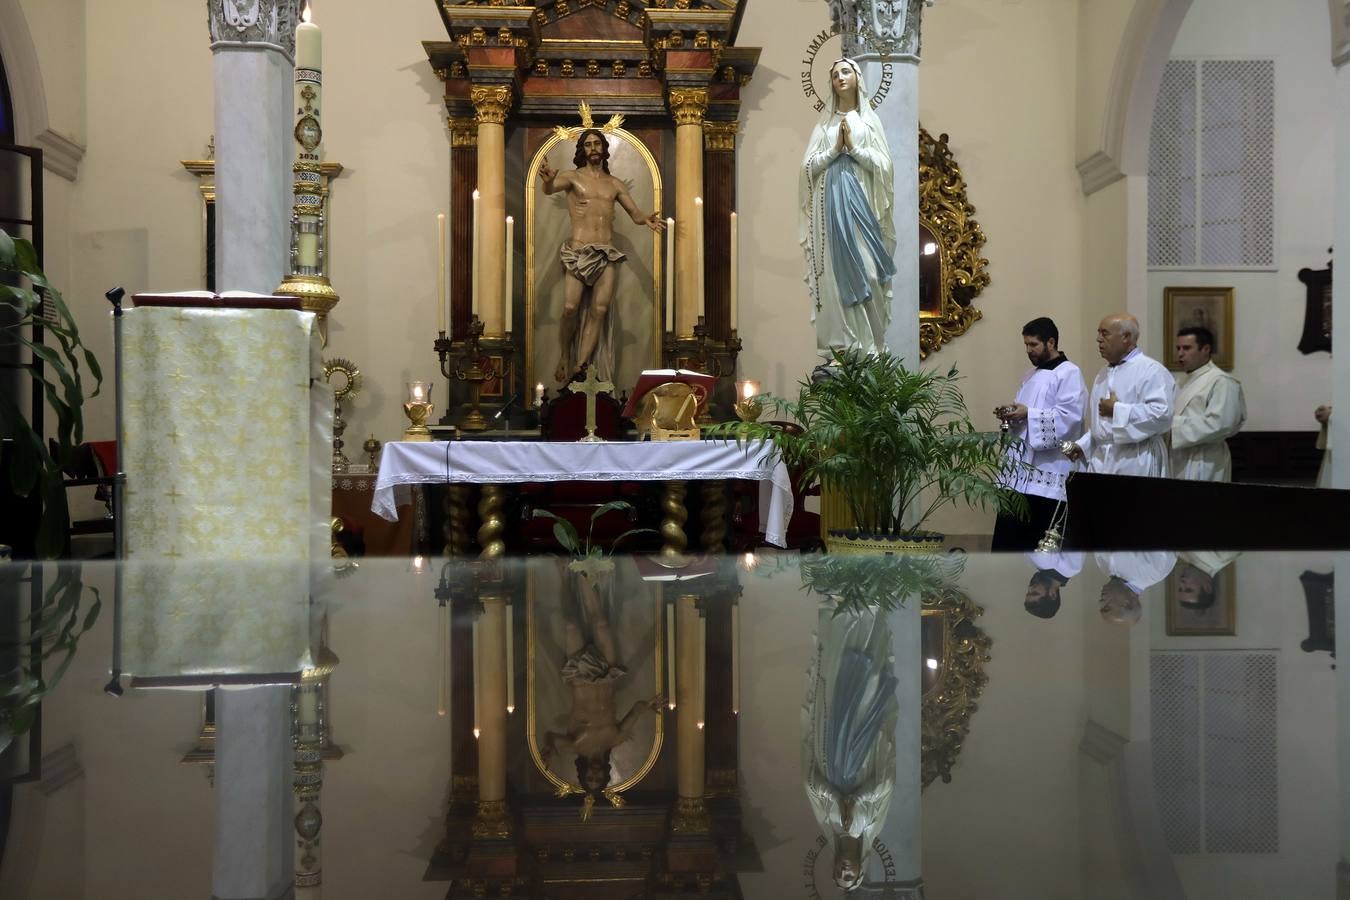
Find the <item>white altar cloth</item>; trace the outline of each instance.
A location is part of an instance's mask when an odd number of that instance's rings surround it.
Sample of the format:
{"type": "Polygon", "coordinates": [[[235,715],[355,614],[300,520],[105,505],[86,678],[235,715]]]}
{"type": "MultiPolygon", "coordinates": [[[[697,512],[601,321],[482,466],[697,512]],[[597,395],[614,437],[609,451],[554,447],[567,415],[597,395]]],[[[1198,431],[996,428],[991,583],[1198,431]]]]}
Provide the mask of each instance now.
{"type": "Polygon", "coordinates": [[[410,484],[453,483],[497,484],[560,481],[655,481],[743,479],[761,481],[761,522],[767,543],[784,547],[786,527],[794,508],[787,466],[768,458],[769,448],[757,444],[746,447],[727,441],[630,442],[581,443],[573,442],[456,441],[452,442],[390,442],[383,448],[371,511],[389,521],[398,520],[397,506],[410,503],[410,484]]]}

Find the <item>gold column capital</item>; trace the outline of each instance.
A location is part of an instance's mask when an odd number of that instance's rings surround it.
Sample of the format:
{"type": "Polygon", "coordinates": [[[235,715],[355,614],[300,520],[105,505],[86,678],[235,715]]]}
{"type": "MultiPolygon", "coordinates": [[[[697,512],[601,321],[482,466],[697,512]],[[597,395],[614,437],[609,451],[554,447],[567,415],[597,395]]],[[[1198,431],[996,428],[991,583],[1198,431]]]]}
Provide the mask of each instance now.
{"type": "Polygon", "coordinates": [[[470,99],[476,111],[478,124],[504,124],[512,102],[513,93],[511,87],[503,85],[480,87],[476,86],[471,89],[470,99]]]}
{"type": "Polygon", "coordinates": [[[677,125],[698,125],[702,123],[709,101],[707,88],[672,88],[669,92],[669,106],[677,125]]]}
{"type": "Polygon", "coordinates": [[[706,121],[703,124],[705,149],[712,151],[734,151],[736,146],[736,136],[739,130],[739,121],[724,122],[706,121]]]}
{"type": "Polygon", "coordinates": [[[477,120],[472,117],[448,117],[447,126],[451,134],[451,148],[473,148],[477,146],[477,120]]]}

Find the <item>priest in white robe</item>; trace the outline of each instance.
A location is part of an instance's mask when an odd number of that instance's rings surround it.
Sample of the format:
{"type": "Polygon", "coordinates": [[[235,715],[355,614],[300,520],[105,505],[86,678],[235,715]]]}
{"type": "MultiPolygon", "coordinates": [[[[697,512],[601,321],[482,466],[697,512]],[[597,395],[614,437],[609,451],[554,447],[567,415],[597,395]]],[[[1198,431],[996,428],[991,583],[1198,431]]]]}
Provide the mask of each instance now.
{"type": "Polygon", "coordinates": [[[1001,512],[996,520],[991,546],[991,550],[1032,550],[1049,527],[1057,504],[1066,499],[1065,484],[1072,465],[1060,449],[1064,441],[1074,441],[1082,437],[1086,391],[1082,373],[1058,348],[1059,333],[1053,320],[1043,316],[1027,323],[1021,331],[1026,354],[1033,367],[1025,373],[1014,401],[993,411],[1021,441],[1009,451],[1010,466],[1001,483],[1025,495],[1029,514],[1025,520],[1001,512]]]}
{"type": "Polygon", "coordinates": [[[1112,623],[1133,625],[1140,621],[1142,613],[1139,597],[1146,590],[1166,578],[1177,562],[1177,555],[1170,551],[1126,551],[1094,554],[1095,562],[1100,572],[1108,576],[1100,592],[1099,611],[1104,620],[1112,623]]]}
{"type": "Polygon", "coordinates": [[[1176,361],[1187,374],[1186,380],[1178,385],[1171,433],[1170,454],[1171,477],[1186,480],[1229,482],[1232,478],[1231,455],[1226,441],[1239,431],[1247,417],[1242,385],[1212,362],[1214,338],[1210,330],[1200,327],[1187,327],[1177,332],[1176,361]]]}
{"type": "Polygon", "coordinates": [[[1090,471],[1097,473],[1155,477],[1166,477],[1169,473],[1167,438],[1172,424],[1174,381],[1167,369],[1138,349],[1139,325],[1136,318],[1126,313],[1115,313],[1103,318],[1096,333],[1099,352],[1107,364],[1097,374],[1089,397],[1088,412],[1091,422],[1089,429],[1067,452],[1072,460],[1086,460],[1090,471]]]}
{"type": "Polygon", "coordinates": [[[1059,610],[1061,603],[1061,590],[1083,568],[1084,554],[1080,552],[1061,551],[1037,551],[1026,554],[1025,558],[1035,569],[1028,584],[1023,605],[1028,613],[1039,618],[1052,618],[1059,610]]]}

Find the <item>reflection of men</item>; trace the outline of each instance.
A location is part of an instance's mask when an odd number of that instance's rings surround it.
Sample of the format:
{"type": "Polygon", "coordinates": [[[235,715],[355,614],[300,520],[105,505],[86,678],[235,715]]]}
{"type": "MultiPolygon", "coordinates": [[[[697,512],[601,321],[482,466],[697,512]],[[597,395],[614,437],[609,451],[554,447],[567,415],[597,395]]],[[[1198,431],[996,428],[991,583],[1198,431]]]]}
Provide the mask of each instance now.
{"type": "Polygon", "coordinates": [[[1178,566],[1175,592],[1177,601],[1181,606],[1198,611],[1203,611],[1213,606],[1215,600],[1214,577],[1191,564],[1183,563],[1178,566]]]}
{"type": "Polygon", "coordinates": [[[615,684],[628,673],[624,666],[616,662],[618,655],[612,628],[599,597],[586,576],[576,579],[584,595],[584,613],[592,634],[588,642],[582,616],[582,606],[570,590],[562,592],[565,660],[561,668],[561,678],[572,690],[572,706],[567,733],[560,735],[551,731],[545,733],[543,753],[546,762],[557,752],[575,753],[578,783],[592,796],[601,794],[610,782],[610,752],[630,737],[638,719],[645,712],[659,710],[663,701],[660,696],[635,703],[620,722],[617,718],[615,703],[615,684]]]}
{"type": "Polygon", "coordinates": [[[1088,459],[1092,471],[1101,473],[1161,477],[1168,475],[1168,456],[1165,437],[1171,426],[1174,382],[1169,372],[1159,363],[1143,354],[1138,348],[1139,322],[1130,314],[1116,313],[1104,318],[1099,325],[1097,337],[1099,352],[1107,364],[1096,375],[1089,400],[1090,428],[1068,453],[1073,460],[1088,459]]]}
{"type": "Polygon", "coordinates": [[[1065,479],[1072,466],[1060,451],[1061,442],[1076,440],[1082,435],[1086,392],[1081,372],[1058,348],[1059,333],[1053,320],[1042,316],[1027,323],[1022,330],[1025,352],[1033,367],[1024,375],[1014,402],[994,411],[1023,442],[1009,450],[1012,461],[1030,464],[1031,469],[1011,472],[1004,480],[1008,486],[1026,496],[1029,514],[1025,522],[1004,512],[997,516],[991,546],[992,550],[1032,550],[1051,523],[1057,502],[1065,500],[1065,479]]]}
{"type": "Polygon", "coordinates": [[[612,244],[614,211],[616,201],[628,213],[635,224],[645,224],[657,233],[665,229],[657,211],[645,217],[629,194],[623,182],[609,173],[609,143],[600,130],[586,129],[578,138],[574,159],[575,171],[558,173],[545,162],[540,167],[541,186],[546,196],[561,191],[567,192],[572,234],[559,251],[565,273],[564,303],[560,324],[560,357],[554,374],[556,382],[565,383],[582,366],[595,361],[600,379],[612,377],[612,351],[607,313],[614,295],[617,273],[613,266],[627,257],[612,244]],[[583,292],[588,286],[592,290],[578,340],[578,325],[582,315],[583,292]],[[600,341],[602,330],[607,331],[605,341],[600,341]]]}
{"type": "Polygon", "coordinates": [[[1095,559],[1098,569],[1108,577],[1101,590],[1099,608],[1102,618],[1108,622],[1134,625],[1140,620],[1142,612],[1139,596],[1146,589],[1162,581],[1170,572],[1178,559],[1174,553],[1167,551],[1137,551],[1133,552],[1097,553],[1095,559]]]}
{"type": "Polygon", "coordinates": [[[1032,615],[1044,619],[1052,618],[1059,610],[1061,605],[1061,589],[1068,584],[1069,580],[1080,572],[1083,564],[1083,553],[1069,552],[1042,552],[1028,553],[1025,558],[1036,568],[1027,586],[1024,602],[1024,609],[1032,615]]]}
{"type": "Polygon", "coordinates": [[[1224,482],[1231,481],[1231,456],[1225,440],[1238,432],[1245,420],[1246,410],[1241,385],[1211,361],[1214,339],[1209,329],[1189,326],[1178,331],[1176,343],[1176,360],[1189,377],[1178,388],[1171,431],[1171,478],[1224,482]]]}

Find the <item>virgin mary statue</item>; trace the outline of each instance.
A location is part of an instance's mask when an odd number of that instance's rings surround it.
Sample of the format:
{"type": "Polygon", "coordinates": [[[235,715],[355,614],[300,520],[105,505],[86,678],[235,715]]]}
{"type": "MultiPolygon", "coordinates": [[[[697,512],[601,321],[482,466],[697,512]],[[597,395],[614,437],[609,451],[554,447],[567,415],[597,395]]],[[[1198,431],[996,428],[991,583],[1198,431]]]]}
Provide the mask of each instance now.
{"type": "Polygon", "coordinates": [[[799,182],[800,209],[799,236],[807,262],[806,280],[813,305],[812,320],[816,328],[818,353],[829,359],[832,348],[851,348],[871,352],[884,352],[894,274],[893,165],[881,121],[872,110],[858,63],[846,58],[835,61],[830,70],[831,97],[814,129],[804,157],[799,182]]]}

